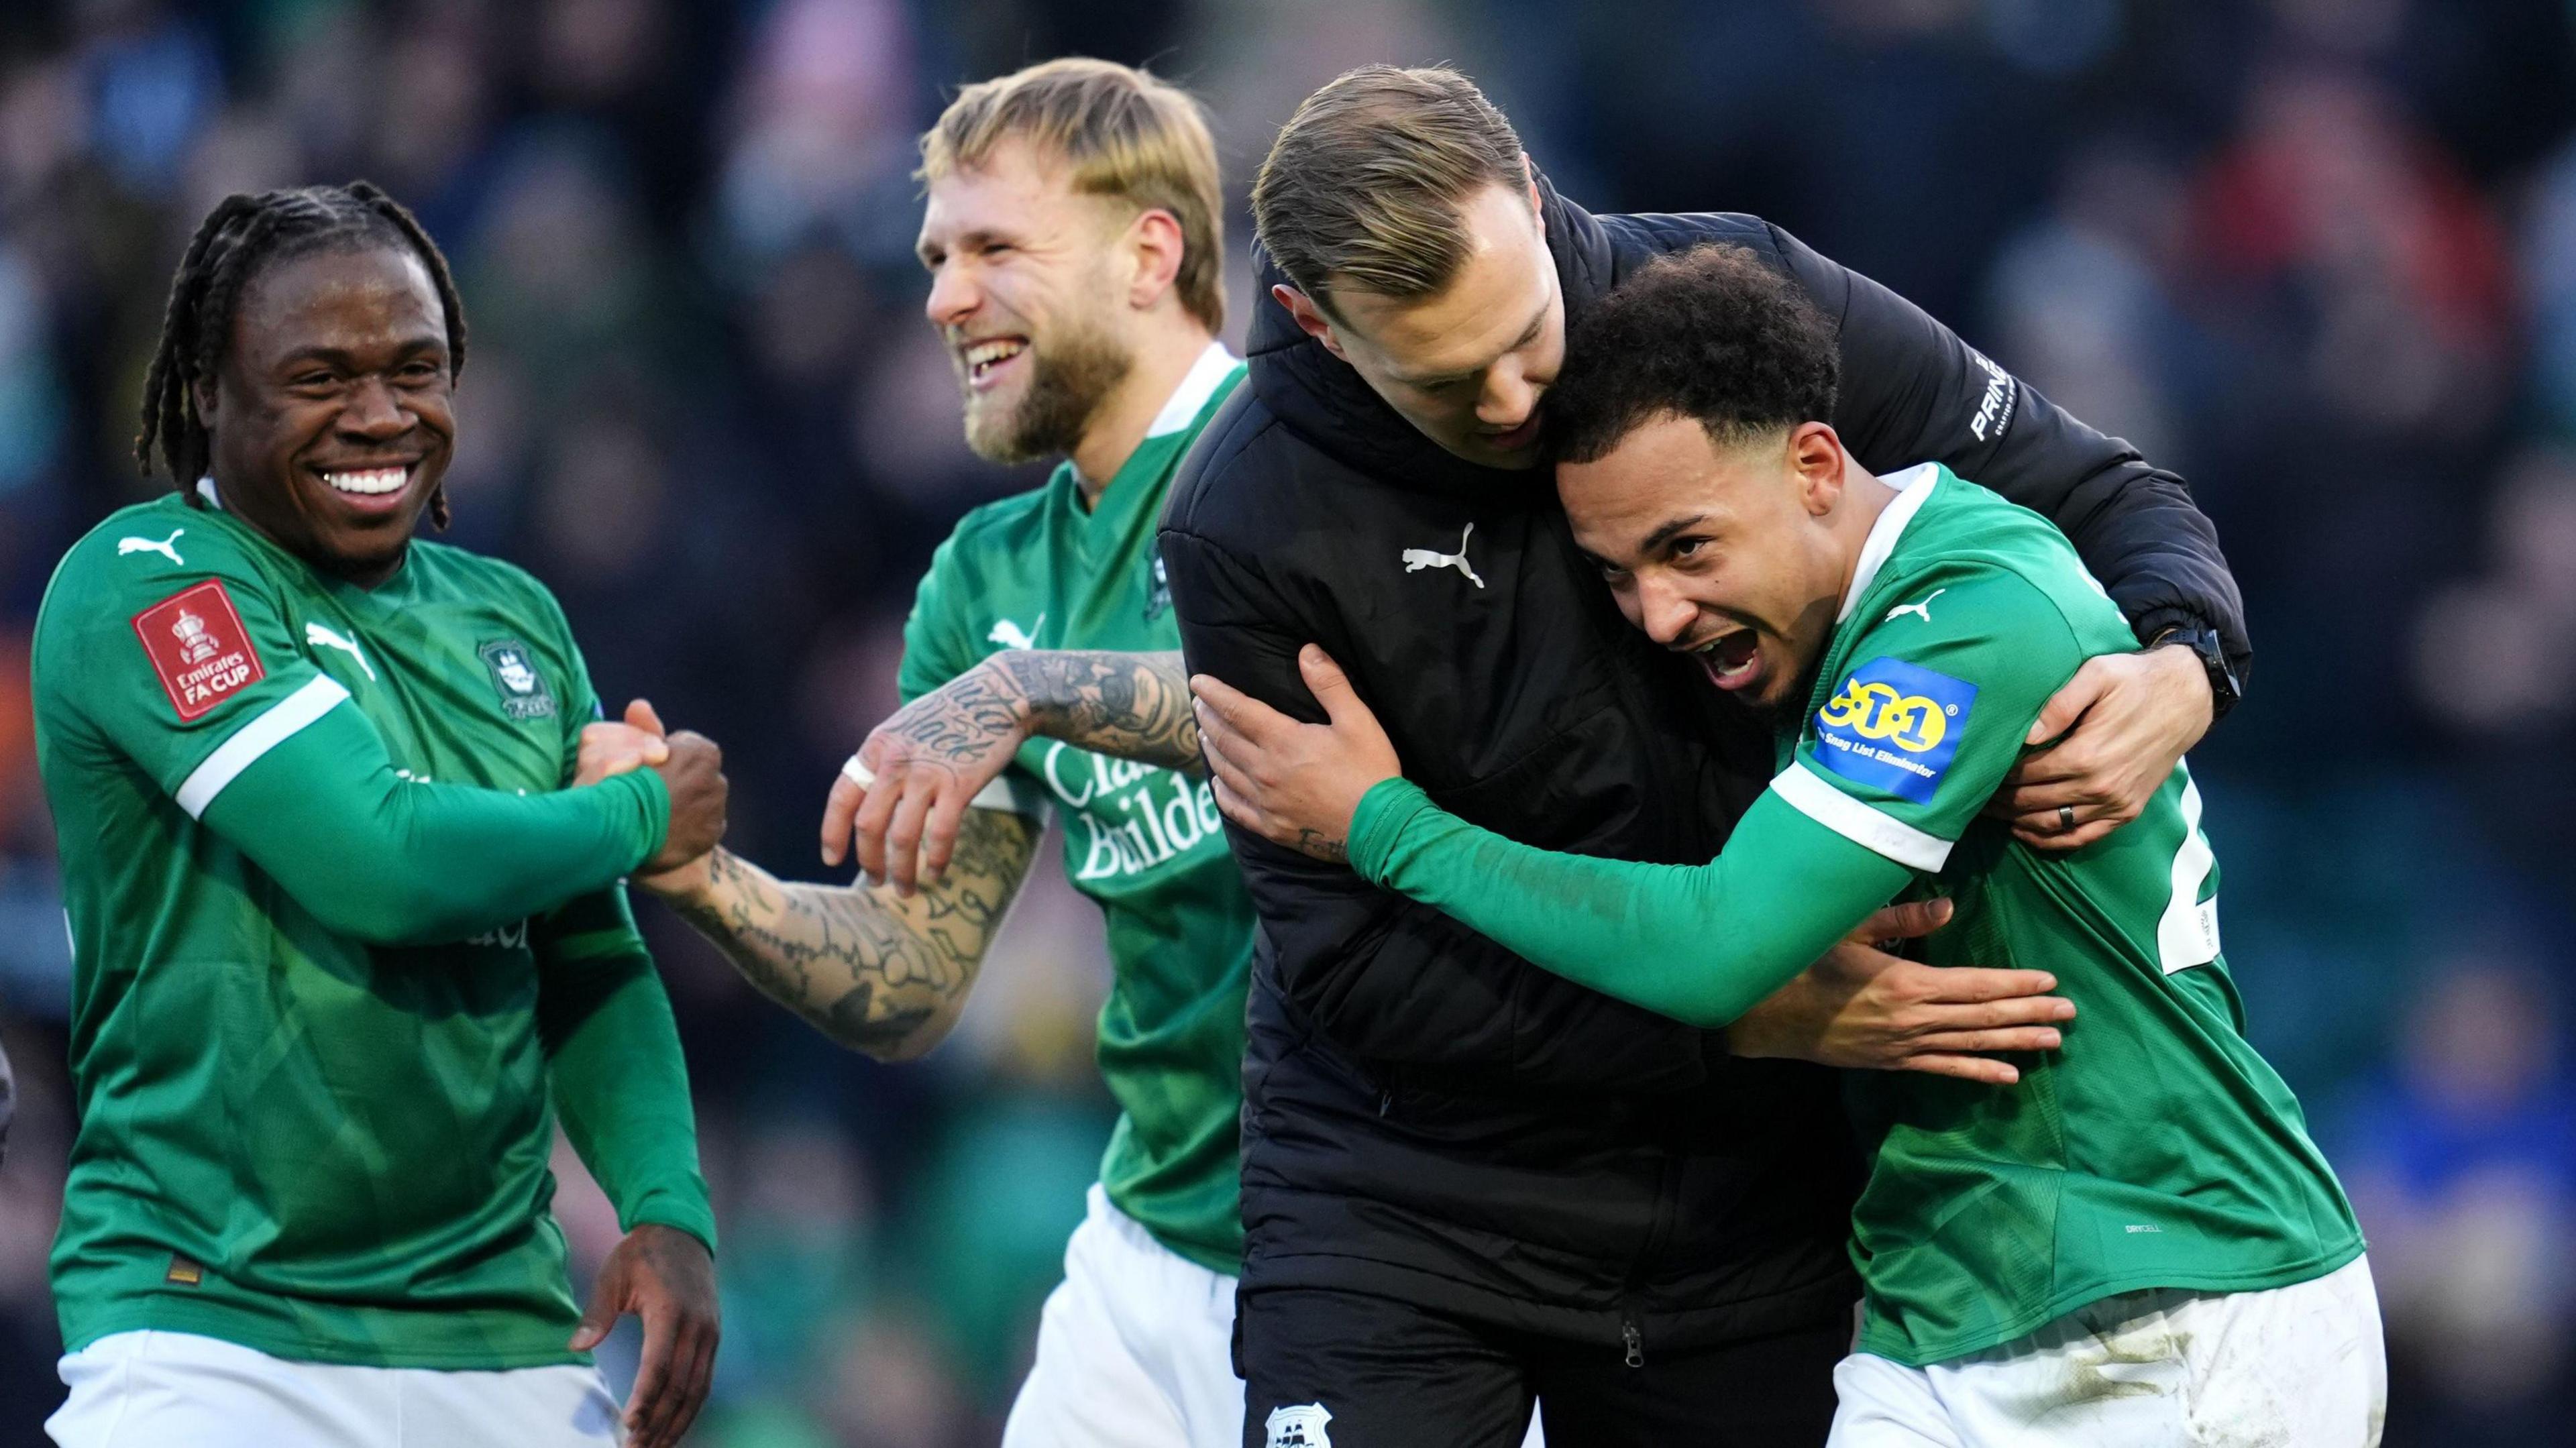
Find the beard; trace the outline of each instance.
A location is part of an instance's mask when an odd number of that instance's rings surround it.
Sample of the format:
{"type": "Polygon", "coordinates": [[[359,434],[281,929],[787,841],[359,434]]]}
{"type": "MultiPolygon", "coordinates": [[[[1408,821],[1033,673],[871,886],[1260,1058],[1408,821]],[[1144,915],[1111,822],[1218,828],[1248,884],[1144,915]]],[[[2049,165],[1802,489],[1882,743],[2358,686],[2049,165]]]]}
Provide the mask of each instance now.
{"type": "Polygon", "coordinates": [[[1004,412],[969,401],[965,421],[966,441],[973,452],[989,462],[1016,465],[1068,454],[1075,449],[1101,403],[1124,380],[1133,364],[1133,354],[1104,328],[1086,325],[1068,328],[1060,338],[1043,347],[1033,347],[1031,377],[1017,403],[1004,412]]]}

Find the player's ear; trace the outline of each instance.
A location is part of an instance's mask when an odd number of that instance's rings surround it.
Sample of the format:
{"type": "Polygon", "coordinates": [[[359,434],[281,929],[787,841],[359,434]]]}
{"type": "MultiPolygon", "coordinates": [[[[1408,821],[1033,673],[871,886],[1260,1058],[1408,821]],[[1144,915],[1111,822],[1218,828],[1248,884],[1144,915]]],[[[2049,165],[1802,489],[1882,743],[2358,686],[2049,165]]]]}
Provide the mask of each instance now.
{"type": "Polygon", "coordinates": [[[1336,358],[1348,361],[1348,356],[1336,335],[1332,322],[1315,302],[1295,287],[1283,283],[1272,285],[1271,294],[1275,302],[1289,312],[1301,331],[1318,341],[1336,358]]]}
{"type": "Polygon", "coordinates": [[[1788,464],[1799,485],[1809,515],[1821,518],[1839,504],[1845,488],[1848,457],[1829,424],[1810,420],[1791,430],[1787,442],[1788,464]]]}
{"type": "Polygon", "coordinates": [[[200,425],[211,428],[216,418],[219,398],[217,383],[211,375],[194,379],[189,385],[190,399],[200,425]]]}
{"type": "Polygon", "coordinates": [[[1129,227],[1125,241],[1136,266],[1128,289],[1128,305],[1141,310],[1149,307],[1172,290],[1185,255],[1185,238],[1179,222],[1169,210],[1149,207],[1134,218],[1129,227]]]}

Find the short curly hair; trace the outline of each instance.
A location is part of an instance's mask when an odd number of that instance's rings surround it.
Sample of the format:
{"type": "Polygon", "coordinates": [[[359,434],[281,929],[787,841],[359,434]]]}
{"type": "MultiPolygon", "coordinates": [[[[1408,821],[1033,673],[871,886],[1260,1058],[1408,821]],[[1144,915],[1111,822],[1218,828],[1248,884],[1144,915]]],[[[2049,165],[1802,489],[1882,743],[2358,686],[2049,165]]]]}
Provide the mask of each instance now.
{"type": "Polygon", "coordinates": [[[1596,461],[1636,429],[1667,415],[1693,417],[1723,446],[1831,416],[1839,389],[1839,359],[1832,326],[1801,288],[1741,247],[1712,243],[1650,261],[1600,300],[1570,326],[1565,363],[1546,399],[1548,426],[1558,460],[1596,461]]]}

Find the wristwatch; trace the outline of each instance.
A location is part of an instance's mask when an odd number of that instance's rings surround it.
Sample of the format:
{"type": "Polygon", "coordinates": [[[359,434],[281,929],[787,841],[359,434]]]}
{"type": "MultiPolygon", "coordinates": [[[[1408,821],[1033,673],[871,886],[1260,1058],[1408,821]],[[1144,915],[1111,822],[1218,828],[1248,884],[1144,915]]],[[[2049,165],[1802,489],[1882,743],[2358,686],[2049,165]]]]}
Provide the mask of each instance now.
{"type": "Polygon", "coordinates": [[[2223,645],[2216,631],[2205,626],[2194,625],[2172,628],[2157,636],[2151,647],[2180,646],[2190,649],[2203,665],[2212,691],[2213,722],[2225,716],[2241,698],[2241,685],[2228,663],[2223,645]]]}

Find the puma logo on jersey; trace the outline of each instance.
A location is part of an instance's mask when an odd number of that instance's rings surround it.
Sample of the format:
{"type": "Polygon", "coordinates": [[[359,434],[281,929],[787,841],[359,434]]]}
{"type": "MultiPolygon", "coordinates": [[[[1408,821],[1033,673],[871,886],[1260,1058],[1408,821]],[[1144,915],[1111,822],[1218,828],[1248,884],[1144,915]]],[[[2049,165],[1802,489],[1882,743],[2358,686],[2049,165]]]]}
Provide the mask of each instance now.
{"type": "Polygon", "coordinates": [[[321,624],[309,622],[304,626],[307,645],[340,649],[356,660],[370,681],[375,681],[377,677],[354,641],[321,624]]]}
{"type": "Polygon", "coordinates": [[[1032,635],[1043,628],[1046,615],[1042,613],[1032,628],[1025,632],[1013,621],[1006,619],[997,620],[988,634],[987,641],[1007,648],[1027,650],[1036,648],[1032,635]]]}
{"type": "Polygon", "coordinates": [[[1402,551],[1400,559],[1407,573],[1430,569],[1455,568],[1479,589],[1487,586],[1468,562],[1466,551],[1475,525],[1471,522],[1465,527],[1457,553],[1442,553],[1422,548],[1409,548],[1402,551]]]}
{"type": "Polygon", "coordinates": [[[175,541],[185,533],[182,527],[173,531],[167,539],[157,541],[142,537],[130,536],[120,539],[117,549],[119,556],[148,552],[156,552],[168,557],[173,564],[184,567],[184,561],[174,547],[175,541]]]}
{"type": "Polygon", "coordinates": [[[1911,613],[1919,615],[1925,623],[1929,623],[1929,604],[1942,593],[1947,591],[1946,587],[1935,590],[1917,603],[1899,605],[1890,609],[1881,622],[1888,622],[1903,614],[1911,613]]]}

